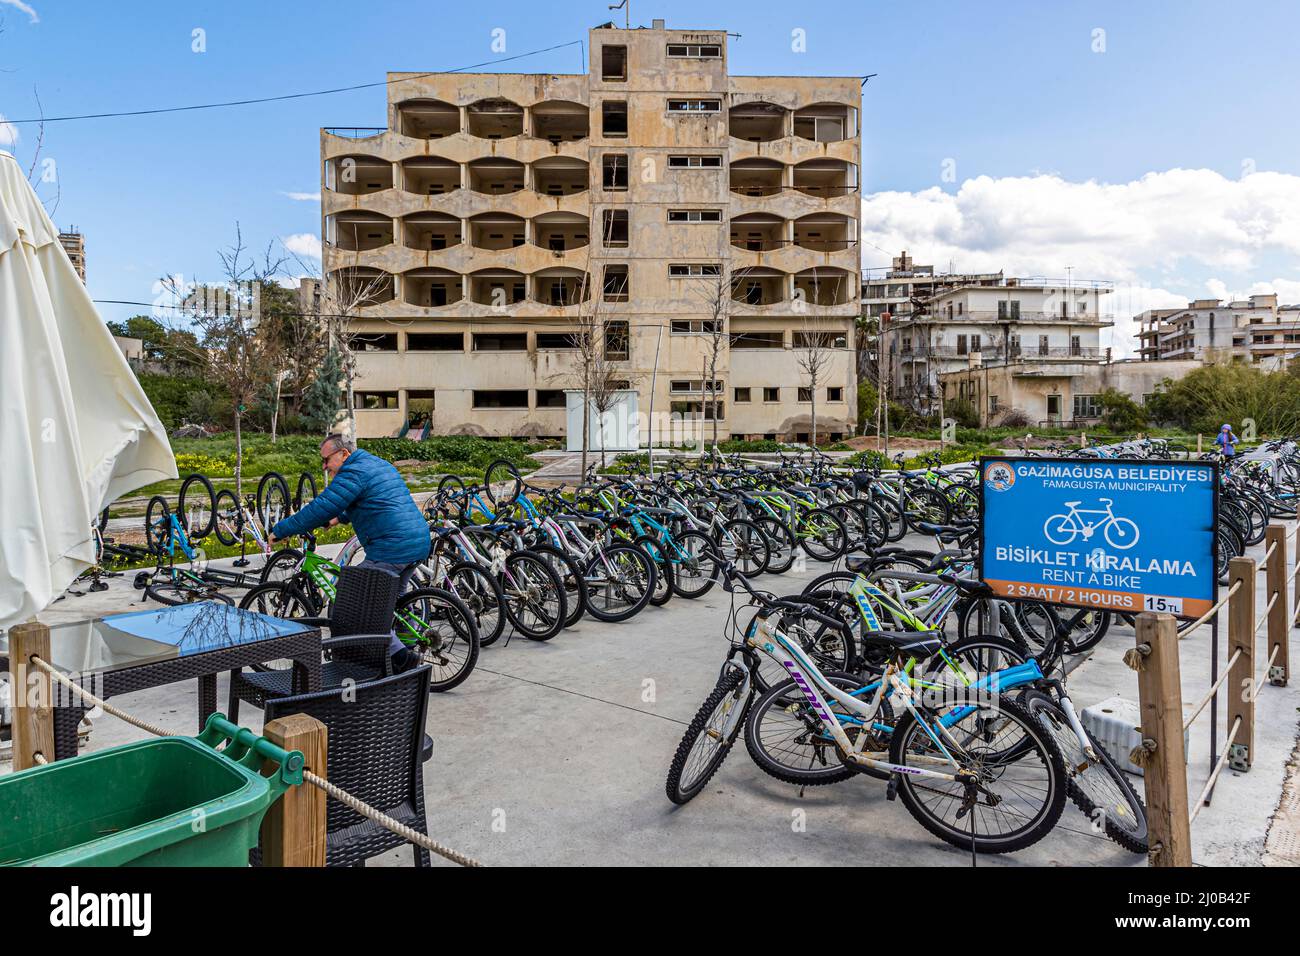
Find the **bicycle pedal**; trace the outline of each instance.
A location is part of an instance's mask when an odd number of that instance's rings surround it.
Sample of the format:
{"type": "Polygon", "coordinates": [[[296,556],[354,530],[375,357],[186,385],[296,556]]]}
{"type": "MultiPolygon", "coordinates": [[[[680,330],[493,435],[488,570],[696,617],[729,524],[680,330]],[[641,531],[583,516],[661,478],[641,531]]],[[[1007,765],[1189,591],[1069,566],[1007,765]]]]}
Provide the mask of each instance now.
{"type": "Polygon", "coordinates": [[[891,775],[887,783],[886,790],[886,797],[888,801],[893,801],[896,799],[900,776],[896,773],[891,775]]]}

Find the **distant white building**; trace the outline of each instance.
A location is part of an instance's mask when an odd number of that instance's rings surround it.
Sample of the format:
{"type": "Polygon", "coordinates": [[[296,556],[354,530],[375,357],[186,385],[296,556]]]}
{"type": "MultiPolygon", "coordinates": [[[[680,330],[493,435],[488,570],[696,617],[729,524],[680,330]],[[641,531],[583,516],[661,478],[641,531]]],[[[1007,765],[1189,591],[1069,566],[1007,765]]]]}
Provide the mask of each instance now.
{"type": "Polygon", "coordinates": [[[1300,352],[1300,305],[1279,305],[1277,294],[1252,295],[1245,300],[1226,302],[1216,299],[1193,300],[1183,309],[1148,310],[1135,317],[1140,356],[1143,361],[1195,360],[1204,363],[1228,361],[1279,368],[1300,352]]]}

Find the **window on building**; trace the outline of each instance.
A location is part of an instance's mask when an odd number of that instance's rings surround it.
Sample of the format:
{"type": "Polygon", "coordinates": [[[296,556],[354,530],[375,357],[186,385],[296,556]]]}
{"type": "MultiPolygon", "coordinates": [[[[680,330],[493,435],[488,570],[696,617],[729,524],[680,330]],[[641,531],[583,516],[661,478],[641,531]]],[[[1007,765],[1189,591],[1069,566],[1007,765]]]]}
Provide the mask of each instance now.
{"type": "Polygon", "coordinates": [[[601,79],[605,82],[621,82],[627,80],[627,47],[623,45],[603,45],[601,51],[601,79]]]}
{"type": "MultiPolygon", "coordinates": [[[[697,393],[709,391],[703,380],[670,380],[670,393],[697,393]]],[[[713,390],[717,392],[724,392],[724,382],[716,379],[713,384],[713,390]]]]}
{"type": "Polygon", "coordinates": [[[576,333],[549,333],[537,332],[536,337],[537,349],[542,350],[571,350],[577,348],[576,333]]]}
{"type": "Polygon", "coordinates": [[[628,130],[628,104],[624,101],[613,101],[607,100],[602,102],[602,134],[607,137],[626,137],[628,130]]]}
{"type": "Polygon", "coordinates": [[[812,391],[811,387],[798,387],[797,392],[797,401],[801,403],[810,403],[812,400],[812,391]]]}
{"type": "Polygon", "coordinates": [[[669,99],[667,103],[667,111],[672,112],[701,113],[716,113],[720,111],[720,101],[716,99],[692,99],[669,99]]]}
{"type": "Polygon", "coordinates": [[[527,351],[527,333],[523,332],[515,333],[476,333],[472,335],[473,350],[477,352],[484,351],[527,351]]]}
{"type": "Polygon", "coordinates": [[[734,389],[733,398],[734,402],[739,403],[751,403],[751,389],[748,387],[738,387],[734,389]]]}
{"type": "Polygon", "coordinates": [[[843,391],[842,387],[829,387],[827,390],[827,402],[839,402],[843,401],[843,391]]]}
{"type": "Polygon", "coordinates": [[[1098,394],[1077,394],[1073,396],[1074,419],[1092,419],[1101,417],[1101,407],[1098,394]]]}
{"type": "Polygon", "coordinates": [[[624,302],[628,300],[629,294],[629,279],[628,266],[624,264],[611,264],[604,267],[602,295],[604,301],[617,302],[624,302]]]}
{"type": "Polygon", "coordinates": [[[1020,317],[1020,300],[1000,300],[998,303],[998,316],[999,320],[1016,319],[1020,317]]]}
{"type": "Polygon", "coordinates": [[[670,402],[670,410],[672,414],[688,420],[703,420],[710,421],[716,419],[720,421],[725,418],[725,402],[716,400],[704,401],[695,400],[689,401],[678,400],[670,402]]]}
{"type": "Polygon", "coordinates": [[[605,358],[610,361],[627,361],[630,356],[630,343],[629,322],[620,320],[606,322],[604,329],[604,338],[605,358]]]}
{"type": "Polygon", "coordinates": [[[720,324],[714,320],[672,320],[670,324],[670,334],[713,334],[720,324]]]}
{"type": "Polygon", "coordinates": [[[982,351],[981,336],[978,334],[971,334],[971,344],[970,349],[972,353],[977,353],[982,351]]]}
{"type": "Polygon", "coordinates": [[[721,222],[721,211],[716,209],[692,210],[679,210],[668,210],[668,221],[677,223],[688,222],[721,222]]]}
{"type": "Polygon", "coordinates": [[[1021,353],[1021,342],[1019,334],[1013,334],[1009,336],[1009,341],[1008,343],[1011,356],[1019,356],[1021,353]]]}
{"type": "Polygon", "coordinates": [[[847,337],[845,333],[830,331],[816,332],[794,331],[793,336],[793,343],[795,348],[803,348],[842,349],[847,348],[847,337]]]}
{"type": "Polygon", "coordinates": [[[434,390],[424,390],[408,389],[406,393],[407,403],[407,422],[410,427],[423,427],[428,424],[432,414],[436,407],[434,390]]]}
{"type": "Polygon", "coordinates": [[[670,155],[668,159],[668,168],[721,168],[721,155],[670,155]]]}
{"type": "Polygon", "coordinates": [[[605,154],[602,158],[602,188],[607,191],[626,191],[628,187],[628,156],[624,154],[605,154]]]}
{"type": "Polygon", "coordinates": [[[407,351],[432,351],[436,352],[459,351],[464,351],[464,333],[407,333],[407,351]]]}
{"type": "Polygon", "coordinates": [[[1038,354],[1041,356],[1045,356],[1049,354],[1049,337],[1046,335],[1038,335],[1038,354]]]}
{"type": "Polygon", "coordinates": [[[990,413],[995,413],[1000,409],[998,396],[992,394],[989,398],[989,407],[990,413]]]}
{"type": "Polygon", "coordinates": [[[1080,336],[1075,335],[1070,337],[1070,354],[1073,356],[1078,356],[1082,354],[1081,341],[1080,336]]]}
{"type": "Polygon", "coordinates": [[[721,276],[721,264],[713,263],[674,263],[669,265],[669,277],[688,277],[721,276]]]}
{"type": "Polygon", "coordinates": [[[355,351],[364,351],[393,352],[397,351],[397,333],[356,333],[353,338],[352,346],[355,351]]]}
{"type": "Polygon", "coordinates": [[[360,408],[370,410],[389,410],[399,408],[398,393],[394,391],[365,391],[354,393],[356,405],[360,408]]]}
{"type": "Polygon", "coordinates": [[[515,390],[473,390],[473,407],[482,409],[505,408],[528,408],[528,390],[523,389],[515,390]]]}
{"type": "Polygon", "coordinates": [[[780,391],[779,387],[763,387],[763,402],[779,402],[780,398],[780,391]]]}
{"type": "Polygon", "coordinates": [[[565,392],[561,389],[538,389],[536,392],[536,408],[562,408],[566,406],[565,392]]]}
{"type": "Polygon", "coordinates": [[[968,350],[968,344],[967,335],[963,334],[958,334],[957,339],[956,354],[961,355],[966,355],[968,350]]]}
{"type": "Polygon", "coordinates": [[[721,45],[667,44],[667,56],[672,57],[709,58],[721,58],[721,45]]]}
{"type": "Polygon", "coordinates": [[[784,333],[778,331],[768,332],[754,332],[732,332],[730,336],[730,348],[735,349],[779,349],[784,347],[784,333]]]}
{"type": "Polygon", "coordinates": [[[607,210],[603,211],[602,228],[603,246],[608,247],[628,247],[629,225],[629,214],[627,210],[607,210]]]}

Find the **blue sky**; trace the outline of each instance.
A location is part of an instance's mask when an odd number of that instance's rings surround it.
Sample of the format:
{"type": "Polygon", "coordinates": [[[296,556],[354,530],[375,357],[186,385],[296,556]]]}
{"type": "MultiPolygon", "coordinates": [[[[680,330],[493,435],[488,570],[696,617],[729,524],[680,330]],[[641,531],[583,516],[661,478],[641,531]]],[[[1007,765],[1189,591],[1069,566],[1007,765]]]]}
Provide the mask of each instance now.
{"type": "MultiPolygon", "coordinates": [[[[687,3],[633,1],[633,24],[664,18],[670,27],[725,28],[742,36],[730,44],[730,67],[736,73],[877,75],[865,87],[863,116],[864,262],[875,267],[905,244],[920,262],[1035,274],[1087,276],[1117,281],[1116,314],[1196,296],[1278,289],[1287,301],[1300,301],[1300,128],[1295,121],[1300,63],[1293,50],[1300,14],[1296,3],[1127,2],[687,3]],[[806,33],[806,53],[791,50],[795,28],[806,33]]],[[[11,120],[37,116],[36,93],[47,116],[176,106],[383,81],[387,70],[443,70],[494,59],[492,30],[505,29],[506,56],[586,38],[586,28],[617,16],[604,2],[459,4],[400,2],[155,3],[84,0],[0,0],[0,114],[11,120]],[[194,29],[205,30],[206,52],[192,52],[194,29]]],[[[46,125],[42,157],[56,161],[57,223],[86,233],[90,290],[96,298],[150,301],[159,274],[213,279],[219,271],[215,250],[232,239],[236,219],[251,244],[319,231],[318,205],[285,195],[318,191],[318,127],[383,124],[385,90],[375,89],[237,108],[46,125]]],[[[579,72],[581,51],[574,45],[500,66],[512,72],[579,72]]],[[[30,163],[37,129],[0,126],[0,145],[30,163]]],[[[104,305],[108,319],[137,310],[104,305]]],[[[52,206],[56,188],[46,182],[39,192],[52,206]]]]}

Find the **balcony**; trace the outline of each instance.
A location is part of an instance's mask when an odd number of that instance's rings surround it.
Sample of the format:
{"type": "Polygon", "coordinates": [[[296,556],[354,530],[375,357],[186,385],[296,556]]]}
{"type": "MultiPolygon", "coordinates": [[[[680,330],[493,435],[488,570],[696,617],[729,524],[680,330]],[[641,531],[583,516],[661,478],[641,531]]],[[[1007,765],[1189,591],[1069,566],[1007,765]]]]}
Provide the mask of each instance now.
{"type": "Polygon", "coordinates": [[[431,99],[412,99],[397,104],[397,129],[404,136],[427,140],[443,138],[460,132],[460,113],[457,107],[443,101],[431,99]]]}
{"type": "Polygon", "coordinates": [[[751,142],[769,142],[782,138],[786,135],[786,123],[787,109],[777,105],[763,102],[753,102],[733,106],[728,113],[728,133],[734,138],[751,142]]]}
{"type": "Polygon", "coordinates": [[[1110,317],[1087,313],[1062,316],[1059,311],[1004,310],[966,310],[961,312],[944,310],[940,313],[913,314],[910,318],[913,323],[946,322],[995,325],[1023,323],[1087,326],[1112,324],[1110,317]]]}
{"type": "Polygon", "coordinates": [[[392,244],[394,237],[393,219],[377,213],[351,211],[330,216],[326,222],[326,241],[332,243],[337,250],[349,252],[368,251],[392,244]]]}
{"type": "Polygon", "coordinates": [[[853,302],[857,296],[856,280],[853,274],[847,270],[827,267],[805,270],[796,274],[794,278],[795,296],[812,305],[823,306],[842,305],[853,302]]]}
{"type": "Polygon", "coordinates": [[[589,276],[580,270],[564,268],[545,269],[533,274],[531,278],[533,300],[544,305],[555,307],[573,306],[590,300],[591,294],[589,276]]]}
{"type": "Polygon", "coordinates": [[[857,112],[854,108],[840,104],[828,103],[822,103],[804,107],[794,112],[793,126],[796,137],[820,143],[836,142],[853,138],[857,135],[856,124],[856,116],[857,112]]]}
{"type": "Polygon", "coordinates": [[[796,245],[813,251],[826,252],[840,251],[857,245],[857,227],[855,221],[845,216],[827,213],[820,213],[802,217],[794,221],[794,241],[796,245]]]}
{"type": "Polygon", "coordinates": [[[475,303],[499,308],[524,302],[527,297],[527,278],[523,273],[506,269],[483,269],[468,275],[469,291],[469,300],[475,303]]]}
{"type": "Polygon", "coordinates": [[[782,192],[784,165],[774,160],[756,158],[735,161],[730,167],[730,188],[733,193],[749,197],[759,197],[776,195],[782,192]]]}
{"type": "Polygon", "coordinates": [[[589,189],[589,168],[587,163],[580,160],[565,158],[548,158],[534,163],[532,167],[534,190],[540,194],[550,196],[564,196],[584,192],[589,189]]]}
{"type": "Polygon", "coordinates": [[[463,241],[461,221],[454,217],[439,213],[416,213],[403,218],[402,223],[403,244],[410,249],[425,251],[438,251],[458,245],[463,241]]]}
{"type": "Polygon", "coordinates": [[[394,184],[392,163],[370,156],[350,155],[329,160],[326,165],[326,187],[341,195],[366,195],[392,188],[394,184]]]}
{"type": "Polygon", "coordinates": [[[522,217],[500,213],[486,213],[470,218],[469,223],[471,244],[474,248],[491,251],[505,250],[524,245],[526,232],[526,222],[522,217]]]}
{"type": "Polygon", "coordinates": [[[402,277],[402,301],[409,305],[430,308],[435,308],[458,302],[463,298],[463,278],[450,270],[433,268],[418,268],[404,273],[402,277]]]}
{"type": "Polygon", "coordinates": [[[751,306],[766,306],[781,303],[787,298],[787,282],[786,275],[778,270],[762,267],[734,271],[731,284],[731,297],[733,301],[751,306]]]}
{"type": "Polygon", "coordinates": [[[401,165],[404,191],[420,195],[439,195],[449,193],[461,188],[461,174],[459,165],[451,160],[438,157],[421,157],[406,160],[401,165]]]}
{"type": "Polygon", "coordinates": [[[786,245],[784,220],[772,214],[757,213],[732,217],[730,224],[730,241],[733,246],[753,252],[761,252],[779,249],[786,245]]]}
{"type": "Polygon", "coordinates": [[[547,213],[533,219],[533,241],[535,245],[559,254],[589,245],[590,240],[590,225],[586,217],[571,213],[547,213]]]}
{"type": "Polygon", "coordinates": [[[470,161],[468,167],[470,189],[475,192],[490,195],[504,195],[520,191],[525,186],[525,166],[518,161],[498,158],[483,158],[470,161]]]}
{"type": "Polygon", "coordinates": [[[367,267],[348,267],[336,270],[330,274],[334,278],[337,297],[341,308],[362,307],[380,305],[395,300],[395,281],[392,275],[379,269],[367,267]]]}
{"type": "Polygon", "coordinates": [[[856,165],[844,161],[828,159],[814,159],[793,166],[793,189],[816,198],[828,199],[856,192],[858,188],[857,174],[858,170],[856,165]]]}
{"type": "Polygon", "coordinates": [[[521,135],[523,131],[524,113],[523,108],[512,101],[502,98],[487,98],[471,104],[467,107],[467,124],[469,134],[479,138],[495,140],[510,138],[521,135]]]}
{"type": "Polygon", "coordinates": [[[585,139],[589,136],[590,110],[583,104],[565,101],[546,101],[535,105],[531,108],[532,134],[535,138],[544,139],[555,145],[565,142],[573,142],[585,139]]]}

